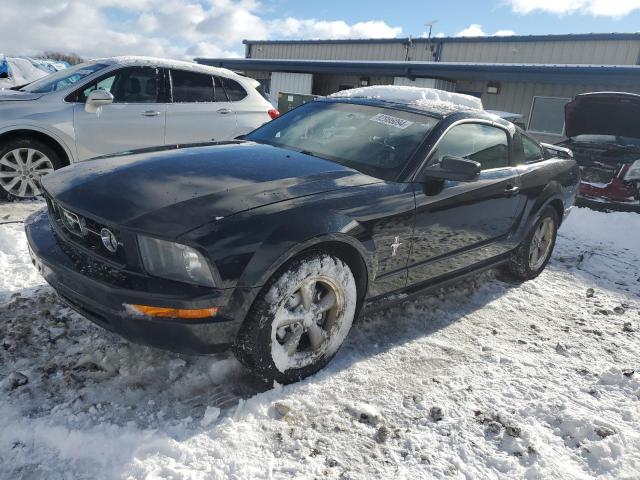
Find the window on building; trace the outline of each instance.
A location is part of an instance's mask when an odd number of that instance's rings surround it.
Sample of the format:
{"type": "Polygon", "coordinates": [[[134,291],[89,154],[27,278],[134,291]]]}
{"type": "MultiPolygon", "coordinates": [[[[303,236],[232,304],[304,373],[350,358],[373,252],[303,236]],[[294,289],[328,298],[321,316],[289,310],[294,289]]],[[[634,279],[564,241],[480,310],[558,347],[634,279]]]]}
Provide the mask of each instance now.
{"type": "Polygon", "coordinates": [[[507,133],[502,129],[482,124],[463,124],[455,126],[445,134],[431,158],[440,161],[446,156],[451,156],[473,160],[480,163],[482,170],[505,167],[509,165],[509,145],[507,133]]]}
{"type": "Polygon", "coordinates": [[[559,97],[542,97],[538,96],[533,99],[532,107],[529,120],[528,131],[544,134],[557,135],[561,136],[564,132],[564,106],[572,99],[559,97]]]}

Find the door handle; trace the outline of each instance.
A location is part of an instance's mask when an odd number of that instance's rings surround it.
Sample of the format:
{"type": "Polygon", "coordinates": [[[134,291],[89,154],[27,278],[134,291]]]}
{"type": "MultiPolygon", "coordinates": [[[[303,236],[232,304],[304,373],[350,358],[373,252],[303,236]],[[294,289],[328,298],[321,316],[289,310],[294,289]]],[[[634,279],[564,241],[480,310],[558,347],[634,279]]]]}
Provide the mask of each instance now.
{"type": "Polygon", "coordinates": [[[160,115],[160,112],[158,111],[149,110],[144,112],[140,115],[147,117],[155,117],[160,115]]]}
{"type": "Polygon", "coordinates": [[[222,108],[215,111],[219,114],[229,114],[233,111],[227,108],[222,108]]]}
{"type": "Polygon", "coordinates": [[[508,196],[516,195],[519,191],[521,189],[517,186],[513,185],[507,185],[507,186],[505,189],[505,194],[508,196]]]}

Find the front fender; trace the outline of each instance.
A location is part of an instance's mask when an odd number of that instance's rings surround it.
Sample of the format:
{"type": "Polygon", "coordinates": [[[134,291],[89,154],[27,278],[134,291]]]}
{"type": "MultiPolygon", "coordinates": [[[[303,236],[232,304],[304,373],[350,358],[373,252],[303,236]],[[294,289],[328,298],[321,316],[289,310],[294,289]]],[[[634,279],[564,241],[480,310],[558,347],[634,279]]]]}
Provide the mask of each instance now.
{"type": "Polygon", "coordinates": [[[76,155],[75,148],[72,148],[68,145],[75,145],[75,141],[73,136],[73,132],[66,133],[63,131],[54,131],[38,124],[24,123],[17,123],[13,124],[0,126],[0,136],[9,133],[20,131],[33,131],[44,135],[50,138],[58,144],[65,152],[71,164],[76,161],[76,155]]]}
{"type": "Polygon", "coordinates": [[[330,242],[349,246],[358,253],[366,266],[369,279],[375,278],[376,270],[373,259],[375,259],[375,246],[368,231],[356,221],[340,213],[329,211],[320,216],[316,210],[313,216],[301,212],[288,218],[287,223],[281,223],[271,231],[262,244],[255,252],[238,281],[238,286],[262,286],[285,263],[302,252],[311,249],[316,246],[330,242]]]}

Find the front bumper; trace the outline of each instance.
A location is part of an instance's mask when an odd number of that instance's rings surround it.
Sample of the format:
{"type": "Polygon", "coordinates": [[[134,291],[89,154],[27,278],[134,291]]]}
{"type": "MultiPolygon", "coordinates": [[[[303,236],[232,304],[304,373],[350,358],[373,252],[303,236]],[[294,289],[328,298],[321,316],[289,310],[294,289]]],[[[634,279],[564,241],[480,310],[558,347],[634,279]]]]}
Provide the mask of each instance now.
{"type": "Polygon", "coordinates": [[[206,354],[226,349],[234,340],[251,300],[257,292],[255,288],[239,289],[210,289],[151,277],[137,273],[117,271],[64,244],[53,231],[46,210],[41,210],[28,219],[25,226],[32,261],[45,279],[57,292],[64,302],[89,320],[134,342],[178,352],[193,354],[206,354]],[[162,307],[195,309],[213,307],[220,307],[218,314],[211,319],[201,320],[162,319],[133,315],[125,309],[124,304],[142,304],[162,307]]]}

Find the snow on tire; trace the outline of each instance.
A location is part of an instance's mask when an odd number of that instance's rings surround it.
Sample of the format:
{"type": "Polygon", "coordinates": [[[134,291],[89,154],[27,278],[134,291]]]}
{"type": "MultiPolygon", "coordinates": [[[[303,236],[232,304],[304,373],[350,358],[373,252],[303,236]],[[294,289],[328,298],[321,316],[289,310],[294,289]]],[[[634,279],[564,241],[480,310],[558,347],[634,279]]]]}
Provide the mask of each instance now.
{"type": "Polygon", "coordinates": [[[274,275],[258,296],[238,336],[234,350],[239,360],[268,381],[275,380],[281,383],[288,383],[302,379],[320,370],[333,358],[346,338],[354,319],[357,301],[357,291],[355,279],[349,267],[341,260],[331,255],[314,253],[294,260],[279,274],[274,275]]]}

